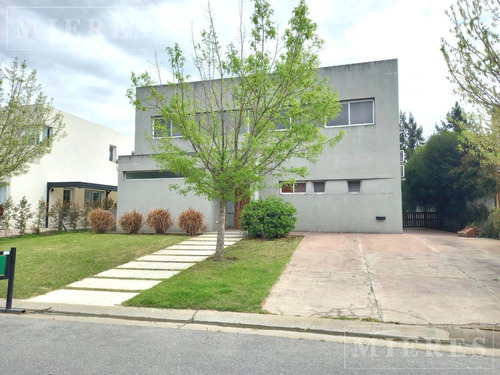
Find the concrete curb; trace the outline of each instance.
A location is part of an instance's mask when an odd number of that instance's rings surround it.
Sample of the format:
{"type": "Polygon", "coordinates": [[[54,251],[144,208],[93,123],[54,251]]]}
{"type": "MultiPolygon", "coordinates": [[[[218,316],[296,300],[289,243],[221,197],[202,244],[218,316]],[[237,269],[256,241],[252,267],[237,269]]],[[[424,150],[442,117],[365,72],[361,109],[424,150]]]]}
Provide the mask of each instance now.
{"type": "MultiPolygon", "coordinates": [[[[477,340],[481,340],[482,347],[492,349],[496,352],[500,347],[500,335],[493,329],[487,329],[483,326],[427,325],[413,325],[345,320],[311,317],[285,316],[278,315],[226,312],[202,310],[187,310],[144,308],[120,306],[96,306],[34,302],[23,300],[13,300],[13,307],[20,309],[25,309],[27,314],[41,314],[104,318],[140,321],[175,323],[186,325],[199,325],[240,328],[273,331],[284,331],[342,337],[353,337],[411,343],[428,344],[474,348],[477,340]]],[[[5,300],[0,299],[0,306],[4,305],[5,300]]]]}

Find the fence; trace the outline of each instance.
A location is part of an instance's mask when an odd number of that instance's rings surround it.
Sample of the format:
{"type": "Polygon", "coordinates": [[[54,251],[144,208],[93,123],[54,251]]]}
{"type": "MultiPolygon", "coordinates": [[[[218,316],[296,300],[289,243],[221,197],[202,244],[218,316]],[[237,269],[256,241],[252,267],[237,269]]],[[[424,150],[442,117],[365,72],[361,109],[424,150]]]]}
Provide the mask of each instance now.
{"type": "Polygon", "coordinates": [[[441,218],[439,213],[433,212],[403,212],[403,227],[419,227],[426,228],[441,229],[441,218]]]}

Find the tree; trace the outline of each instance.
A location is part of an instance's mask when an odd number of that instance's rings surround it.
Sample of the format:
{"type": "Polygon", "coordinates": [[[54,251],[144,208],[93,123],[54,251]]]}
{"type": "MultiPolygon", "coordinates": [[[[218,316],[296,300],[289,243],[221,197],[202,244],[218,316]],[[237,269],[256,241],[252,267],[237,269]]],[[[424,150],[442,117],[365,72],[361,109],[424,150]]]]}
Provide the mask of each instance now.
{"type": "Polygon", "coordinates": [[[422,134],[423,130],[422,126],[418,126],[418,125],[410,111],[408,119],[407,121],[406,113],[400,110],[400,119],[399,123],[400,135],[400,149],[404,150],[408,158],[410,158],[417,146],[424,144],[424,139],[422,134]]]}
{"type": "Polygon", "coordinates": [[[490,165],[481,165],[479,158],[459,149],[460,142],[458,133],[444,130],[442,132],[432,135],[424,146],[418,148],[408,162],[405,169],[405,181],[403,185],[404,206],[405,210],[413,209],[415,205],[428,209],[432,208],[440,212],[443,218],[444,229],[456,230],[471,221],[467,203],[472,201],[476,198],[488,196],[496,192],[496,183],[495,168],[490,165]]]}
{"type": "Polygon", "coordinates": [[[448,113],[447,111],[446,117],[446,121],[441,120],[441,124],[439,127],[436,123],[435,128],[437,132],[447,131],[451,131],[455,132],[460,133],[464,130],[471,129],[472,125],[470,120],[465,112],[461,107],[457,101],[448,113]]]}
{"type": "Polygon", "coordinates": [[[237,202],[265,185],[266,176],[273,175],[290,182],[296,176],[306,176],[307,170],[300,161],[316,161],[326,145],[332,146],[342,138],[342,132],[330,140],[321,132],[321,125],[328,119],[335,118],[340,109],[337,95],[326,82],[317,75],[319,65],[318,52],[324,43],[316,34],[317,25],[308,18],[308,8],[303,0],[295,8],[284,34],[280,35],[272,19],[273,11],[266,0],[255,0],[248,38],[241,23],[237,42],[230,42],[224,50],[216,32],[212,10],[208,7],[209,29],[202,32],[200,41],[193,42],[193,61],[201,81],[195,85],[189,83],[189,76],[184,73],[185,59],[178,45],[167,49],[173,79],[165,86],[156,86],[148,74],[132,75],[133,87],[144,86],[149,90],[147,98],[136,97],[133,89],[129,90],[129,96],[138,109],[157,108],[164,119],[163,131],[168,131],[171,123],[187,143],[188,147],[166,135],[158,145],[154,144],[156,162],[164,170],[174,171],[185,177],[186,188],[175,187],[181,194],[190,191],[219,203],[217,230],[216,260],[222,260],[227,201],[237,202]]]}
{"type": "Polygon", "coordinates": [[[36,78],[36,71],[29,72],[25,61],[19,63],[16,58],[10,67],[0,68],[0,179],[13,175],[25,173],[29,168],[28,164],[50,152],[53,142],[63,136],[63,116],[59,113],[55,113],[51,102],[42,92],[36,78]]]}
{"type": "Polygon", "coordinates": [[[452,32],[454,39],[454,44],[448,42],[443,39],[441,49],[450,73],[449,79],[456,85],[456,92],[469,102],[479,109],[478,119],[472,128],[462,133],[463,142],[470,146],[471,150],[482,157],[482,162],[500,166],[500,93],[498,89],[500,82],[500,34],[498,28],[498,23],[500,19],[500,0],[457,0],[456,4],[451,6],[447,14],[453,25],[452,32]]]}

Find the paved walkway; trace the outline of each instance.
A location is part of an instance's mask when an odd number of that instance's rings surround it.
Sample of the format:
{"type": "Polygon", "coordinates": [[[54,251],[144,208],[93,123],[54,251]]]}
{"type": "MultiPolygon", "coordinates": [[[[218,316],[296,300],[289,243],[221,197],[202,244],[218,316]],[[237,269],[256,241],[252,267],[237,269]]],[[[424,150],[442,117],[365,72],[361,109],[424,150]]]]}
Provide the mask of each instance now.
{"type": "Polygon", "coordinates": [[[305,236],[279,280],[273,288],[264,306],[269,312],[286,315],[370,318],[386,322],[399,322],[411,324],[500,324],[500,241],[488,239],[462,238],[455,234],[429,230],[409,230],[402,234],[359,234],[303,233],[305,236]]]}
{"type": "MultiPolygon", "coordinates": [[[[102,272],[92,277],[81,280],[68,285],[62,289],[57,290],[30,299],[27,301],[54,303],[61,303],[102,306],[109,306],[118,305],[136,295],[141,291],[148,289],[205,259],[214,254],[216,245],[217,233],[208,233],[187,240],[138,259],[119,266],[113,269],[102,272]]],[[[230,231],[225,233],[225,247],[229,246],[243,238],[243,233],[230,231]]]]}

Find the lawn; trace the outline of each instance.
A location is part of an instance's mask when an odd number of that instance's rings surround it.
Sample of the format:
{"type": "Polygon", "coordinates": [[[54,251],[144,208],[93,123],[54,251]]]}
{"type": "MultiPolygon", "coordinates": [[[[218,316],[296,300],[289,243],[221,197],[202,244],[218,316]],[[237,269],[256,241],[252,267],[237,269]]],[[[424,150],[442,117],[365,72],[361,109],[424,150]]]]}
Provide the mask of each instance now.
{"type": "Polygon", "coordinates": [[[226,260],[222,262],[216,262],[210,258],[141,293],[123,304],[131,306],[188,309],[208,309],[212,310],[263,313],[262,305],[270,290],[282,272],[303,237],[297,236],[291,236],[284,239],[271,240],[267,241],[244,239],[225,249],[226,260]]]}
{"type": "MultiPolygon", "coordinates": [[[[38,236],[32,235],[15,238],[0,238],[0,250],[7,250],[13,247],[17,247],[17,253],[14,289],[14,298],[23,299],[46,293],[52,290],[60,288],[72,282],[91,276],[179,242],[186,239],[186,236],[174,235],[153,235],[139,234],[135,235],[117,234],[96,234],[89,232],[73,232],[38,236]]],[[[6,298],[7,280],[0,280],[0,297],[6,298]]]]}

